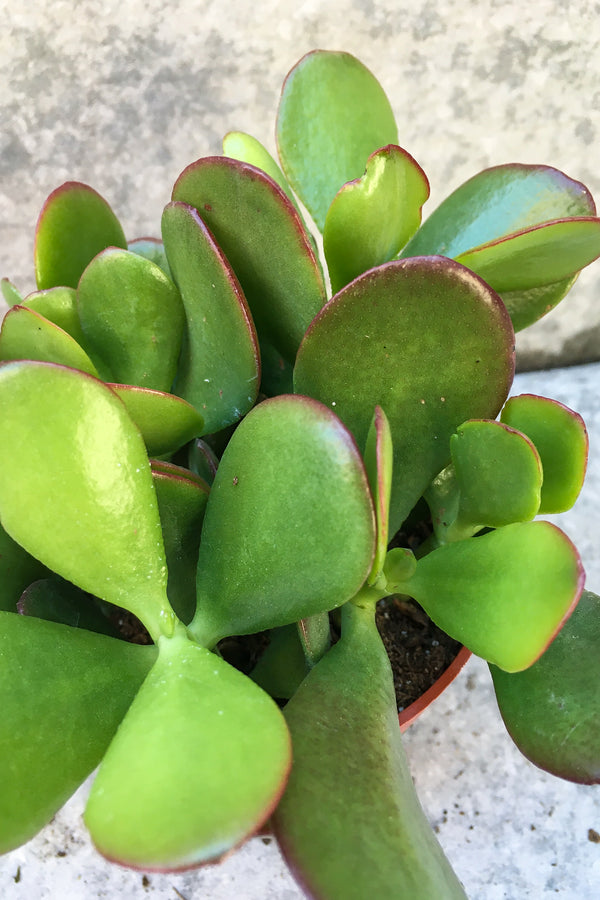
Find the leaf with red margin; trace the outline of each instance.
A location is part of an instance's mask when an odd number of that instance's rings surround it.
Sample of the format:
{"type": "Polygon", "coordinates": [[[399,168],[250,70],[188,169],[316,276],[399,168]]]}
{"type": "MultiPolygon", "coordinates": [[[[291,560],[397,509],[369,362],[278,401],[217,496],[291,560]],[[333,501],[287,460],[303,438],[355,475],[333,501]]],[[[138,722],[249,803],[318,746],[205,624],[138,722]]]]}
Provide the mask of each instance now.
{"type": "Polygon", "coordinates": [[[372,422],[368,433],[364,457],[366,469],[374,501],[377,531],[376,540],[376,553],[368,583],[372,584],[382,570],[386,555],[389,538],[389,514],[393,469],[393,449],[390,425],[384,411],[380,406],[376,406],[372,422]]]}
{"type": "Polygon", "coordinates": [[[170,639],[160,639],[158,660],[138,693],[105,756],[92,788],[85,813],[85,822],[99,851],[114,861],[148,870],[174,870],[218,859],[257,830],[270,815],[285,786],[291,762],[291,744],[285,721],[275,702],[253,682],[216,655],[189,640],[182,631],[170,639]]]}
{"type": "Polygon", "coordinates": [[[418,897],[464,900],[465,895],[421,809],[409,771],[402,743],[390,664],[375,625],[373,609],[361,609],[350,603],[343,608],[342,638],[310,672],[284,710],[292,736],[294,761],[287,788],[273,818],[277,839],[294,875],[313,900],[418,897]]]}
{"type": "Polygon", "coordinates": [[[510,674],[490,665],[499,708],[509,733],[521,751],[536,765],[564,779],[585,784],[600,783],[600,644],[600,597],[585,590],[576,608],[557,636],[537,662],[524,672],[510,674]]]}
{"type": "Polygon", "coordinates": [[[543,469],[543,480],[539,513],[547,514],[562,512],[572,508],[583,486],[587,464],[589,441],[584,421],[578,413],[555,400],[534,395],[525,394],[509,398],[501,413],[501,421],[527,435],[533,442],[541,458],[543,469]]]}
{"type": "Polygon", "coordinates": [[[0,734],[0,852],[7,852],[32,838],[50,819],[99,763],[129,705],[156,657],[156,647],[141,647],[81,629],[0,611],[0,707],[3,713],[0,734]]]}
{"type": "Polygon", "coordinates": [[[115,384],[107,384],[124,404],[130,417],[141,432],[149,456],[158,457],[167,455],[174,452],[195,437],[206,432],[206,427],[203,418],[192,405],[176,395],[131,385],[115,384]]]}
{"type": "Polygon", "coordinates": [[[29,359],[65,365],[97,377],[98,373],[91,359],[78,343],[66,331],[35,311],[24,306],[13,306],[4,317],[0,334],[0,361],[29,359]]]}
{"type": "Polygon", "coordinates": [[[127,244],[122,228],[112,209],[103,197],[85,183],[67,182],[50,194],[44,204],[37,222],[34,250],[34,260],[37,286],[40,290],[60,286],[76,288],[84,269],[98,253],[110,246],[126,248],[127,244]]]}
{"type": "Polygon", "coordinates": [[[450,460],[449,439],[461,422],[471,418],[495,418],[508,394],[514,371],[514,335],[508,314],[499,297],[471,271],[442,256],[390,262],[366,273],[338,293],[313,321],[299,350],[294,373],[294,391],[316,398],[336,412],[353,433],[360,447],[365,445],[374,407],[379,404],[385,411],[390,423],[394,452],[389,534],[395,533],[435,476],[450,460]]]}
{"type": "Polygon", "coordinates": [[[236,160],[220,157],[208,157],[191,164],[180,176],[173,189],[173,200],[189,204],[196,209],[231,265],[241,285],[254,319],[260,340],[264,339],[271,344],[290,362],[294,361],[297,349],[311,321],[327,300],[323,276],[309,237],[299,216],[288,198],[275,182],[259,169],[236,160]]]}
{"type": "Polygon", "coordinates": [[[401,588],[420,603],[433,621],[449,635],[467,646],[473,652],[510,673],[525,669],[536,661],[554,638],[575,607],[583,588],[584,572],[576,549],[564,533],[550,523],[538,521],[512,524],[475,538],[445,545],[418,560],[416,571],[401,588]]]}

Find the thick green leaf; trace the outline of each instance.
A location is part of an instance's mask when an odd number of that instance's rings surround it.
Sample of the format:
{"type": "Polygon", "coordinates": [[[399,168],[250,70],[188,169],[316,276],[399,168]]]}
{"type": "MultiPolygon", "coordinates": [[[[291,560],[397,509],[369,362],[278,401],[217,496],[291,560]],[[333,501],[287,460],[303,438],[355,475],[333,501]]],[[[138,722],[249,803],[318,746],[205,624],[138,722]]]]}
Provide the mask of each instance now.
{"type": "Polygon", "coordinates": [[[87,185],[76,182],[67,182],[51,193],[45,202],[37,222],[34,251],[34,259],[37,287],[41,290],[57,286],[76,287],[85,268],[99,252],[110,246],[126,248],[127,244],[122,228],[110,206],[97,192],[87,185]]]}
{"type": "Polygon", "coordinates": [[[539,165],[507,164],[486,169],[474,176],[454,191],[427,219],[402,253],[403,257],[439,253],[454,258],[485,244],[556,219],[566,217],[595,216],[595,206],[587,188],[558,170],[547,166],[539,165]]]}
{"type": "Polygon", "coordinates": [[[17,610],[21,615],[30,616],[115,637],[121,637],[116,628],[101,610],[95,598],[61,578],[55,575],[33,582],[23,593],[17,604],[17,610]]]}
{"type": "Polygon", "coordinates": [[[111,248],[95,256],[82,275],[77,291],[79,315],[87,346],[105,380],[134,385],[161,391],[170,391],[174,380],[181,346],[185,316],[180,296],[174,284],[155,263],[129,251],[111,248]]]}
{"type": "Polygon", "coordinates": [[[564,533],[550,523],[540,521],[513,524],[476,538],[445,545],[418,560],[415,574],[404,584],[403,591],[416,599],[438,626],[480,656],[508,671],[518,671],[532,665],[553,639],[574,608],[583,588],[584,574],[577,551],[564,533]]]}
{"type": "Polygon", "coordinates": [[[142,434],[149,456],[160,457],[174,452],[192,439],[206,430],[203,418],[192,405],[175,395],[130,385],[110,384],[109,386],[123,402],[129,415],[142,434]]]}
{"type": "Polygon", "coordinates": [[[382,408],[377,405],[368,433],[364,457],[366,469],[374,501],[377,531],[376,540],[376,552],[368,584],[373,583],[382,570],[386,555],[389,538],[389,511],[392,485],[393,465],[393,449],[391,431],[389,421],[382,408]]]}
{"type": "Polygon", "coordinates": [[[283,789],[291,761],[291,745],[282,714],[268,695],[219,657],[178,634],[173,639],[161,639],[158,660],[135,699],[105,757],[89,797],[84,819],[99,850],[111,859],[146,870],[183,868],[217,859],[258,829],[271,813],[283,789]]]}
{"type": "Polygon", "coordinates": [[[180,619],[187,624],[192,619],[196,605],[195,580],[202,523],[209,493],[208,485],[199,478],[175,465],[152,464],[152,472],[157,498],[169,575],[167,589],[170,602],[180,619]]]}
{"type": "Polygon", "coordinates": [[[0,291],[4,300],[8,306],[19,305],[23,303],[23,296],[13,283],[7,278],[5,277],[0,280],[0,291]]]}
{"type": "Polygon", "coordinates": [[[298,634],[307,664],[311,668],[322,658],[329,648],[331,643],[331,633],[329,615],[326,611],[302,619],[297,623],[298,634]]]}
{"type": "Polygon", "coordinates": [[[284,396],[260,403],[237,428],[221,460],[209,498],[200,548],[197,585],[198,609],[191,630],[208,647],[227,635],[250,633],[290,623],[343,604],[358,591],[369,572],[374,552],[374,515],[363,462],[349,433],[333,413],[309,398],[284,396]]]}
{"type": "Polygon", "coordinates": [[[578,605],[557,636],[539,660],[524,672],[509,674],[494,666],[490,666],[500,711],[510,734],[521,751],[535,764],[560,777],[585,784],[600,783],[600,652],[600,597],[584,590],[578,605]]]}
{"type": "Polygon", "coordinates": [[[397,144],[398,135],[391,106],[382,88],[370,71],[351,54],[318,50],[304,56],[289,73],[284,83],[277,118],[277,142],[283,169],[291,185],[322,232],[328,209],[336,194],[344,184],[363,175],[368,157],[375,151],[389,144],[397,144]]]}
{"type": "Polygon", "coordinates": [[[468,418],[494,418],[504,402],[512,381],[514,361],[514,336],[507,312],[496,294],[479,278],[452,261],[440,257],[392,262],[366,273],[334,297],[314,321],[300,348],[294,373],[295,391],[314,397],[332,408],[352,431],[359,445],[364,447],[375,405],[383,407],[390,423],[394,449],[390,533],[394,534],[433,478],[450,461],[449,441],[456,428],[468,418]]]}
{"type": "Polygon", "coordinates": [[[574,275],[600,255],[600,218],[580,217],[545,223],[480,246],[459,255],[457,260],[478,274],[499,292],[525,291],[537,287],[549,285],[574,275]]]}
{"type": "Polygon", "coordinates": [[[309,670],[298,631],[297,625],[288,625],[273,629],[270,633],[269,643],[249,676],[273,697],[279,700],[284,699],[289,699],[296,691],[309,670]]]}
{"type": "Polygon", "coordinates": [[[350,605],[344,607],[342,638],[312,670],[284,710],[292,736],[294,762],[288,786],[274,816],[275,832],[287,861],[312,898],[340,898],[358,900],[368,898],[465,898],[464,892],[445,857],[420,806],[409,771],[401,739],[390,664],[375,625],[373,612],[350,605]]]}
{"type": "Polygon", "coordinates": [[[239,161],[216,157],[196,161],[182,173],[174,187],[173,198],[195,207],[229,261],[244,291],[260,338],[272,344],[289,362],[293,362],[297,349],[308,326],[325,301],[326,295],[323,277],[309,237],[298,214],[284,192],[260,170],[239,161]]]}
{"type": "Polygon", "coordinates": [[[196,210],[183,203],[171,203],[165,209],[162,220],[162,231],[169,263],[183,300],[187,325],[184,335],[182,354],[175,390],[201,413],[205,421],[205,431],[211,433],[235,422],[251,408],[258,394],[260,375],[260,364],[256,334],[243,293],[231,268],[196,210]]]}
{"type": "Polygon", "coordinates": [[[96,376],[97,370],[87,354],[75,340],[65,331],[38,313],[24,306],[13,306],[4,317],[0,334],[0,361],[29,359],[66,365],[96,376]]]}
{"type": "Polygon", "coordinates": [[[524,522],[533,519],[539,510],[543,472],[539,455],[531,440],[519,432],[501,423],[493,421],[469,421],[460,426],[449,442],[460,495],[457,518],[446,534],[448,540],[454,539],[454,534],[464,533],[469,536],[485,526],[496,528],[516,522],[524,522]]]}
{"type": "Polygon", "coordinates": [[[142,438],[116,394],[97,380],[72,369],[39,362],[13,362],[0,366],[0,518],[9,535],[52,570],[92,594],[130,610],[141,619],[155,640],[162,633],[172,633],[175,618],[166,596],[167,574],[158,512],[147,455],[142,438]]]}
{"type": "Polygon", "coordinates": [[[219,462],[218,458],[213,450],[207,442],[199,438],[190,443],[188,458],[188,464],[191,470],[205,481],[209,486],[213,483],[219,462]]]}
{"type": "Polygon", "coordinates": [[[33,582],[47,575],[47,569],[12,539],[0,524],[0,610],[15,612],[17,603],[23,591],[33,582]]]}
{"type": "Polygon", "coordinates": [[[421,220],[421,209],[429,195],[429,183],[422,169],[406,151],[393,144],[376,151],[367,159],[365,175],[344,185],[336,195],[327,213],[324,229],[324,247],[333,293],[337,291],[356,277],[371,268],[394,258],[419,227],[421,220]]]}
{"type": "MultiPolygon", "coordinates": [[[[456,258],[479,247],[554,220],[569,217],[595,217],[595,205],[586,187],[558,170],[547,166],[515,164],[508,164],[487,169],[476,175],[451,194],[425,222],[400,255],[404,257],[438,253],[456,258]]],[[[547,282],[545,271],[540,271],[538,283],[543,285],[525,290],[508,291],[506,301],[516,330],[525,327],[550,310],[565,296],[576,276],[561,279],[552,285],[547,282]]],[[[505,249],[513,245],[509,240],[505,249]]],[[[519,272],[520,264],[514,271],[519,272]]]]}
{"type": "Polygon", "coordinates": [[[2,710],[2,726],[0,733],[0,852],[6,852],[27,841],[45,825],[100,761],[121,720],[156,656],[155,647],[141,647],[81,629],[3,612],[0,616],[0,706],[2,710]]]}
{"type": "Polygon", "coordinates": [[[296,202],[290,187],[279,165],[264,146],[258,140],[247,133],[233,131],[226,134],[223,140],[223,151],[225,156],[251,165],[263,171],[284,191],[296,208],[296,202]]]}
{"type": "Polygon", "coordinates": [[[562,512],[571,508],[582,488],[586,470],[589,444],[584,421],[579,414],[555,400],[527,394],[509,398],[501,413],[501,421],[526,434],[533,442],[541,458],[544,476],[541,492],[540,512],[545,514],[562,512]]]}
{"type": "Polygon", "coordinates": [[[75,289],[66,287],[56,287],[47,290],[33,292],[26,297],[22,305],[41,315],[69,334],[82,348],[86,349],[85,342],[85,337],[81,328],[77,303],[77,293],[75,289]]]}
{"type": "Polygon", "coordinates": [[[135,253],[145,258],[159,266],[168,277],[173,281],[173,277],[167,259],[163,242],[156,238],[146,237],[137,239],[128,242],[127,249],[131,252],[135,253]]]}

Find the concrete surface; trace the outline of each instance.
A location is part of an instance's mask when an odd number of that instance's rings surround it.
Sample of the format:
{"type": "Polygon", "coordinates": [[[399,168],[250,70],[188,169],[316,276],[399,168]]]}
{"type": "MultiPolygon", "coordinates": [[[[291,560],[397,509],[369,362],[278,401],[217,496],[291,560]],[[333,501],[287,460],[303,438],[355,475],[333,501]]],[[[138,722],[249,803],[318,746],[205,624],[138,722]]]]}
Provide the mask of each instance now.
{"type": "MultiPolygon", "coordinates": [[[[600,834],[600,788],[573,785],[541,772],[521,756],[505,732],[496,707],[487,666],[473,657],[455,682],[406,733],[405,741],[419,796],[447,854],[472,900],[591,900],[600,898],[600,845],[589,838],[590,831],[600,834]]],[[[185,900],[301,900],[302,895],[287,872],[274,842],[257,837],[221,865],[179,875],[147,875],[110,865],[95,854],[80,821],[87,791],[84,787],[42,832],[27,845],[0,858],[0,897],[6,900],[98,900],[102,898],[185,900]]],[[[600,545],[598,539],[598,509],[600,505],[600,364],[518,376],[512,393],[532,392],[554,397],[583,413],[590,433],[590,465],[583,494],[572,511],[556,519],[578,545],[588,574],[587,587],[600,592],[600,545]]]]}
{"type": "MultiPolygon", "coordinates": [[[[552,164],[587,184],[600,197],[597,145],[600,131],[600,33],[597,2],[541,0],[528,4],[511,0],[415,0],[341,0],[327,5],[313,0],[232,0],[180,0],[176,6],[161,0],[37,0],[19,5],[0,0],[0,274],[13,278],[25,291],[33,287],[31,256],[34,224],[46,194],[67,179],[87,181],[104,195],[119,213],[129,237],[157,233],[160,214],[179,171],[199,156],[220,152],[222,134],[233,128],[250,131],[273,147],[273,124],[280,85],[288,69],[307,51],[316,47],[353,51],[374,71],[386,89],[398,118],[401,142],[423,166],[432,184],[431,211],[454,188],[485,166],[513,161],[552,164]]],[[[522,367],[600,359],[600,306],[594,301],[600,282],[600,266],[583,274],[566,304],[518,340],[522,367]]]]}

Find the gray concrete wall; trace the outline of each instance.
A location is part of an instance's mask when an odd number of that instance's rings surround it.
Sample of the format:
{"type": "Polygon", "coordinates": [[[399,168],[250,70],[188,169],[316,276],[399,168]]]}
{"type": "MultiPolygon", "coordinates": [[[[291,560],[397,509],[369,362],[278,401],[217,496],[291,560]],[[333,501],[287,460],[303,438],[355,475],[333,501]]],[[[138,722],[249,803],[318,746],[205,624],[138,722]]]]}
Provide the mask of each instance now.
{"type": "MultiPolygon", "coordinates": [[[[231,128],[248,130],[273,147],[273,124],[279,89],[286,72],[299,57],[312,48],[345,49],[358,55],[382,81],[396,111],[402,144],[424,166],[432,185],[431,210],[454,188],[484,166],[513,161],[551,163],[584,182],[600,197],[598,145],[600,134],[600,5],[589,0],[519,2],[490,0],[399,0],[343,0],[327,4],[306,0],[209,2],[150,0],[78,0],[36,0],[20,6],[0,0],[0,271],[26,290],[33,288],[31,256],[34,226],[40,206],[49,191],[67,179],[85,180],[106,196],[123,221],[129,236],[157,232],[160,213],[181,168],[199,156],[220,151],[220,137],[231,128]]],[[[600,307],[597,303],[599,268],[583,273],[569,300],[519,343],[524,366],[600,357],[600,307]]]]}

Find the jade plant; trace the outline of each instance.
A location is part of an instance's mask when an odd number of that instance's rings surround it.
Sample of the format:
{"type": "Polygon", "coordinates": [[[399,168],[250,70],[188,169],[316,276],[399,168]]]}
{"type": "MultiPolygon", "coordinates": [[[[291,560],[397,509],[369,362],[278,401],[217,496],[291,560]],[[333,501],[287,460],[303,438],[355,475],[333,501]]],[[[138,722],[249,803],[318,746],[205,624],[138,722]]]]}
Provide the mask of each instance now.
{"type": "Polygon", "coordinates": [[[441,629],[490,663],[502,716],[519,747],[536,765],[583,784],[600,781],[599,597],[583,590],[584,574],[576,548],[558,527],[535,517],[569,509],[583,486],[588,438],[580,415],[550,398],[509,395],[514,373],[514,332],[534,322],[566,296],[581,269],[600,255],[600,222],[586,187],[550,166],[510,164],[482,171],[453,193],[421,224],[429,183],[418,163],[400,145],[391,106],[373,74],[349,54],[318,51],[303,57],[284,82],[277,120],[278,164],[258,140],[237,131],[226,135],[223,156],[198,159],[179,176],[163,213],[160,237],[128,241],[109,203],[84,183],[68,182],[49,195],[38,219],[34,251],[37,291],[24,297],[8,279],[2,284],[9,306],[0,335],[0,771],[0,848],[6,852],[31,838],[98,765],[84,817],[93,842],[108,859],[147,870],[173,870],[217,860],[269,821],[306,895],[323,898],[463,897],[464,893],[418,804],[403,751],[391,667],[375,623],[376,605],[392,595],[419,606],[441,629]],[[236,666],[225,650],[232,640],[255,647],[252,666],[236,666]],[[126,640],[126,617],[138,641],[126,640]]]}

